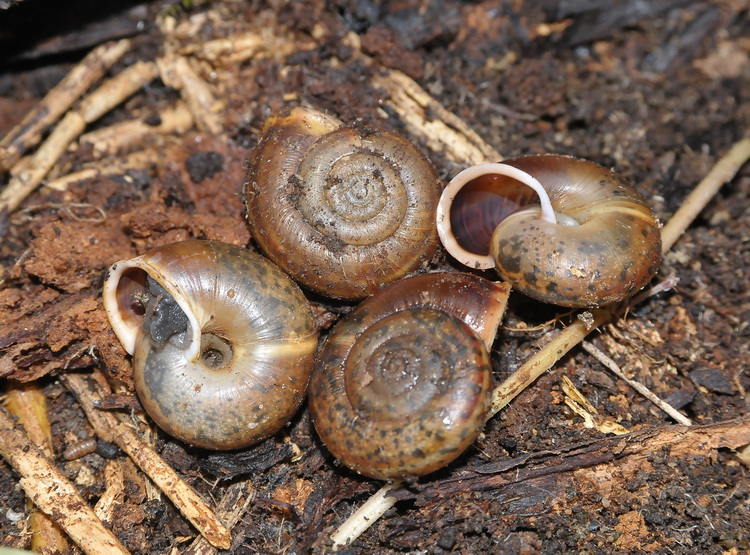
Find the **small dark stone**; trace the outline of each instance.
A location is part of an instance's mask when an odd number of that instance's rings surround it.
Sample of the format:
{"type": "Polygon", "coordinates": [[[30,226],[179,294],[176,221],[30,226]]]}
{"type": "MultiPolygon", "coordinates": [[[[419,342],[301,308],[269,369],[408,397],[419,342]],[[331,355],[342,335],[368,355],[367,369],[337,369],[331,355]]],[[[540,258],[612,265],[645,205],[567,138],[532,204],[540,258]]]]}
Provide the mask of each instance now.
{"type": "Polygon", "coordinates": [[[119,447],[111,443],[98,439],[96,445],[95,452],[100,456],[106,459],[113,459],[117,457],[122,453],[119,447]]]}
{"type": "Polygon", "coordinates": [[[663,513],[659,511],[655,510],[646,510],[648,511],[643,511],[643,515],[645,522],[651,525],[656,526],[664,526],[666,519],[663,513]]]}
{"type": "Polygon", "coordinates": [[[695,391],[677,390],[666,396],[665,401],[670,405],[676,409],[680,409],[688,405],[692,402],[695,397],[695,391]]]}
{"type": "Polygon", "coordinates": [[[517,441],[510,438],[505,437],[500,439],[499,443],[501,447],[505,449],[507,452],[511,454],[517,450],[517,441]]]}
{"type": "Polygon", "coordinates": [[[441,548],[448,551],[452,550],[456,543],[456,532],[454,528],[447,528],[442,531],[439,536],[437,541],[437,545],[441,548]]]}
{"type": "Polygon", "coordinates": [[[734,389],[731,382],[727,376],[719,370],[711,368],[701,368],[690,372],[689,377],[695,382],[713,392],[722,394],[731,395],[735,393],[734,389]]]}
{"type": "Polygon", "coordinates": [[[185,162],[185,166],[193,182],[198,184],[222,170],[224,166],[224,157],[218,153],[212,152],[200,152],[190,156],[185,162]]]}
{"type": "Polygon", "coordinates": [[[161,117],[158,113],[154,113],[147,117],[144,121],[145,124],[149,126],[154,127],[161,125],[162,121],[161,117]]]}

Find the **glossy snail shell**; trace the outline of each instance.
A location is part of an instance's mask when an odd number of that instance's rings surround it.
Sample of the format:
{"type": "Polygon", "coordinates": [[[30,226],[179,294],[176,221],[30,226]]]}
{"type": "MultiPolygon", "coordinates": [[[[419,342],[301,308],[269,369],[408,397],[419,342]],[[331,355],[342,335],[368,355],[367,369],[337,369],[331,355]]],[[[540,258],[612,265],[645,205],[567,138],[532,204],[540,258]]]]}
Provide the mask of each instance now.
{"type": "Polygon", "coordinates": [[[432,165],[413,144],[388,131],[343,126],[339,120],[318,111],[297,107],[285,115],[272,117],[266,122],[265,131],[252,157],[245,188],[247,215],[256,241],[262,252],[305,287],[329,297],[344,299],[362,298],[418,269],[433,256],[439,243],[433,217],[441,189],[432,165]]]}
{"type": "Polygon", "coordinates": [[[586,307],[610,304],[631,296],[647,284],[657,271],[661,260],[661,241],[658,222],[643,198],[617,174],[592,162],[562,155],[531,155],[507,160],[499,164],[481,164],[460,172],[444,190],[437,212],[438,231],[443,245],[461,263],[474,268],[496,267],[502,278],[527,295],[548,303],[574,307],[586,307]]]}
{"type": "Polygon", "coordinates": [[[258,254],[224,243],[194,240],[164,245],[135,258],[112,264],[104,283],[103,303],[112,327],[128,353],[132,354],[136,390],[144,407],[157,424],[168,433],[192,445],[212,449],[233,449],[246,446],[272,435],[288,422],[304,398],[317,346],[317,333],[307,301],[297,286],[281,270],[258,254]]]}
{"type": "Polygon", "coordinates": [[[309,406],[316,430],[329,451],[346,466],[364,475],[380,479],[394,479],[427,474],[451,462],[469,446],[481,431],[489,409],[492,374],[488,352],[505,308],[509,286],[468,274],[443,272],[410,277],[391,285],[364,301],[335,325],[317,356],[309,393],[309,406]]]}

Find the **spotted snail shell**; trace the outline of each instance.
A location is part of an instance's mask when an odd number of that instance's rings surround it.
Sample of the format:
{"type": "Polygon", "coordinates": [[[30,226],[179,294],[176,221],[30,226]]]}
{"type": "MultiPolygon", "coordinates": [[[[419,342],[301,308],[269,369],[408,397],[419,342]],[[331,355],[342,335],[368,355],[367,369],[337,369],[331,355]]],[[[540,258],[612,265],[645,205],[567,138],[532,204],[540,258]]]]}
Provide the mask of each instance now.
{"type": "Polygon", "coordinates": [[[337,119],[313,109],[295,108],[287,114],[270,118],[251,160],[245,188],[247,215],[256,242],[263,253],[305,287],[329,297],[341,299],[360,299],[420,268],[436,253],[438,239],[434,224],[434,215],[441,188],[431,164],[413,144],[391,132],[360,127],[346,127],[337,119]]]}
{"type": "Polygon", "coordinates": [[[617,174],[592,162],[561,155],[533,155],[511,159],[498,164],[481,164],[460,172],[444,190],[437,211],[437,225],[440,238],[447,251],[460,262],[474,268],[496,268],[502,277],[523,293],[547,303],[575,307],[588,307],[613,303],[632,295],[646,285],[657,272],[661,259],[661,241],[658,222],[643,198],[617,174]]]}
{"type": "Polygon", "coordinates": [[[246,446],[272,435],[288,422],[299,406],[305,394],[317,345],[317,333],[307,301],[297,286],[277,267],[258,254],[224,243],[194,240],[164,245],[132,259],[114,263],[106,276],[103,293],[104,308],[115,332],[128,353],[133,355],[135,387],[143,406],[158,425],[168,433],[190,444],[210,449],[233,449],[246,446]]]}
{"type": "Polygon", "coordinates": [[[316,430],[329,451],[346,466],[364,475],[383,480],[424,475],[452,462],[472,443],[481,431],[489,410],[492,378],[489,349],[505,308],[509,287],[474,275],[442,272],[410,277],[391,285],[364,301],[335,325],[317,357],[309,392],[309,406],[316,430]]]}

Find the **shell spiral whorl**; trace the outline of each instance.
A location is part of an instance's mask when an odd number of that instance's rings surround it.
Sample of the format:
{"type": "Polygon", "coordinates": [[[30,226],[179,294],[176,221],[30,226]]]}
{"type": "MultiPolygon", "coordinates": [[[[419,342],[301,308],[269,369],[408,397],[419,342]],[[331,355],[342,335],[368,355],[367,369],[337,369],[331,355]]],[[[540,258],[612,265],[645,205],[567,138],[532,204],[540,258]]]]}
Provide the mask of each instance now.
{"type": "Polygon", "coordinates": [[[252,444],[273,434],[289,421],[305,395],[317,343],[317,333],[307,301],[299,289],[281,270],[259,255],[229,244],[197,240],[164,245],[135,258],[115,263],[106,276],[103,294],[104,306],[113,328],[126,350],[132,354],[136,390],[144,407],[157,424],[168,433],[190,444],[211,449],[233,449],[252,444]]]}
{"type": "Polygon", "coordinates": [[[248,219],[259,247],[271,259],[305,287],[329,297],[344,299],[358,299],[374,293],[384,285],[415,271],[435,253],[438,243],[433,217],[440,193],[437,177],[430,163],[410,142],[390,132],[343,126],[337,119],[314,110],[295,107],[286,115],[271,118],[252,158],[245,188],[248,219]]]}
{"type": "Polygon", "coordinates": [[[631,296],[647,284],[657,271],[661,260],[661,241],[658,222],[643,198],[617,174],[592,162],[561,155],[531,155],[507,160],[500,164],[483,164],[460,172],[444,190],[437,212],[437,224],[440,237],[448,252],[465,265],[478,268],[496,267],[502,277],[523,293],[542,301],[563,306],[586,307],[610,304],[631,296]]]}
{"type": "Polygon", "coordinates": [[[473,275],[453,273],[434,273],[408,278],[391,285],[365,301],[335,325],[319,353],[310,386],[309,405],[315,427],[327,448],[344,464],[362,474],[379,479],[390,479],[427,474],[449,463],[462,453],[480,433],[489,407],[491,388],[491,368],[488,349],[504,311],[508,288],[473,275]]]}

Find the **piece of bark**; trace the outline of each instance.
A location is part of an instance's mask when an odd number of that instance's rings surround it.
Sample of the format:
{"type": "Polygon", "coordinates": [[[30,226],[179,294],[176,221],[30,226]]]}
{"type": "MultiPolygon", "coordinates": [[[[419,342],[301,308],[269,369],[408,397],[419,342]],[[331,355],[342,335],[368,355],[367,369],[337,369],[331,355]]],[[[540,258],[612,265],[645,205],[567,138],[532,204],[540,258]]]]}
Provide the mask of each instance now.
{"type": "MultiPolygon", "coordinates": [[[[29,306],[23,306],[23,318],[0,325],[0,377],[26,382],[32,381],[58,370],[78,367],[78,361],[82,365],[90,365],[92,360],[89,350],[89,330],[81,325],[90,315],[98,312],[94,293],[80,293],[60,297],[49,290],[33,291],[40,295],[41,303],[31,302],[29,306]]],[[[4,315],[6,311],[0,310],[0,315],[4,315]]]]}
{"type": "Polygon", "coordinates": [[[549,487],[549,476],[554,477],[554,483],[567,484],[562,489],[570,488],[570,473],[581,471],[585,474],[589,468],[594,476],[597,465],[607,465],[609,475],[616,476],[618,471],[626,475],[629,468],[637,469],[640,461],[667,448],[671,457],[706,455],[717,449],[736,449],[750,443],[750,417],[713,424],[694,426],[676,426],[633,432],[629,434],[524,455],[511,460],[490,463],[473,469],[468,473],[439,482],[415,485],[393,491],[389,494],[398,499],[417,499],[421,501],[439,498],[447,498],[466,491],[487,491],[524,483],[534,485],[536,480],[544,480],[549,487]]]}

